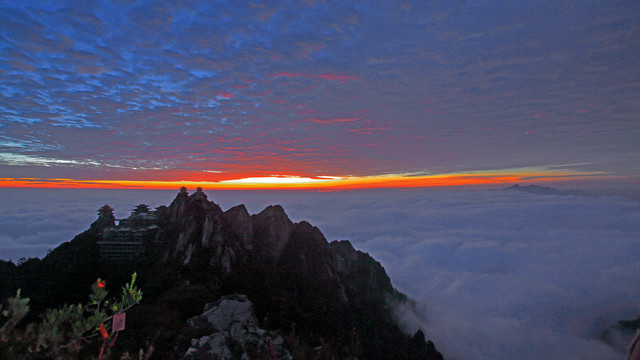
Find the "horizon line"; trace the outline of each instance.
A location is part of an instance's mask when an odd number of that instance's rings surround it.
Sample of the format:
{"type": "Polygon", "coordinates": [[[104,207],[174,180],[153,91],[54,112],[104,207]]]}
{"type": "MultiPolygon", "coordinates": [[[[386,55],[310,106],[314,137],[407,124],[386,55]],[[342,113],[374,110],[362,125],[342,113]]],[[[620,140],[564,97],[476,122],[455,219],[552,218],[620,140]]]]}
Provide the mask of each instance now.
{"type": "Polygon", "coordinates": [[[360,189],[394,188],[445,187],[494,185],[521,183],[568,181],[597,177],[611,177],[611,175],[603,172],[578,172],[569,170],[522,168],[520,169],[478,171],[462,173],[435,174],[392,174],[365,176],[325,176],[305,177],[289,175],[258,176],[216,181],[204,180],[91,180],[60,178],[0,178],[0,188],[56,188],[119,189],[174,189],[182,187],[191,188],[200,188],[208,190],[315,190],[334,191],[360,189]]]}

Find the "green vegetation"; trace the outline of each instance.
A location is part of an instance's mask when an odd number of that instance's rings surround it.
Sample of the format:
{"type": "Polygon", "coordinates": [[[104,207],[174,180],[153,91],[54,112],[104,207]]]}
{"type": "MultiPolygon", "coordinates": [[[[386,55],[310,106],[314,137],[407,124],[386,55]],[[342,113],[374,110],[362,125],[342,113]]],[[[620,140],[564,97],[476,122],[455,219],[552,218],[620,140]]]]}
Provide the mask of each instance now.
{"type": "Polygon", "coordinates": [[[3,311],[4,324],[0,329],[0,358],[9,359],[38,359],[47,358],[56,359],[77,357],[86,345],[102,338],[103,342],[98,358],[102,356],[105,344],[117,337],[118,332],[112,331],[112,321],[114,315],[124,313],[142,300],[142,292],[135,284],[137,274],[133,273],[131,281],[122,287],[122,292],[119,298],[106,300],[108,293],[106,286],[106,281],[99,279],[92,284],[89,300],[85,305],[64,305],[56,309],[47,309],[39,323],[30,323],[21,328],[17,328],[18,323],[22,320],[29,311],[29,305],[30,298],[21,298],[21,290],[17,291],[16,296],[8,299],[7,310],[3,311]]]}

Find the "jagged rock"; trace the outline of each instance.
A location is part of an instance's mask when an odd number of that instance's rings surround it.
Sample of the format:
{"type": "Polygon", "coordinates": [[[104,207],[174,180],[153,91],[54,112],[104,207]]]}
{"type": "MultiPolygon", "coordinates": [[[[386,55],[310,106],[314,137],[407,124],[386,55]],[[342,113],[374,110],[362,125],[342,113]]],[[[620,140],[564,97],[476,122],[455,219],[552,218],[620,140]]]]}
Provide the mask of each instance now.
{"type": "Polygon", "coordinates": [[[276,333],[260,329],[253,308],[253,304],[248,300],[247,296],[234,294],[222,297],[217,303],[207,304],[203,313],[188,320],[188,326],[195,329],[212,328],[212,332],[208,335],[191,340],[191,345],[184,356],[184,359],[201,359],[242,360],[256,358],[275,359],[284,360],[292,358],[288,351],[283,345],[283,338],[276,333]]]}
{"type": "Polygon", "coordinates": [[[183,187],[175,198],[170,205],[168,210],[171,222],[176,222],[183,219],[186,211],[187,205],[189,198],[187,190],[183,187]]]}
{"type": "Polygon", "coordinates": [[[246,250],[251,250],[253,246],[252,237],[253,239],[253,228],[251,216],[244,205],[239,205],[227,210],[224,214],[229,226],[230,235],[238,239],[246,250]]]}
{"type": "Polygon", "coordinates": [[[278,205],[267,206],[263,211],[256,215],[251,216],[252,220],[254,237],[254,245],[259,253],[270,259],[275,259],[279,258],[282,251],[288,242],[290,234],[291,228],[293,224],[289,219],[282,207],[278,205]]]}
{"type": "Polygon", "coordinates": [[[224,239],[224,214],[218,205],[208,200],[206,195],[200,189],[193,194],[189,196],[187,192],[181,190],[169,207],[168,210],[168,219],[179,235],[177,239],[168,250],[166,258],[177,256],[181,256],[185,265],[191,262],[194,254],[200,252],[201,249],[217,249],[224,239]]]}
{"type": "MultiPolygon", "coordinates": [[[[203,226],[201,243],[204,248],[208,248],[215,247],[222,242],[224,231],[224,216],[222,211],[218,205],[206,200],[204,193],[200,193],[203,198],[203,205],[206,215],[203,226]]],[[[193,195],[199,195],[197,193],[193,195]]]]}
{"type": "Polygon", "coordinates": [[[98,211],[98,219],[92,223],[90,229],[96,232],[101,232],[103,229],[115,226],[115,218],[113,214],[113,209],[108,205],[103,205],[98,211]]]}

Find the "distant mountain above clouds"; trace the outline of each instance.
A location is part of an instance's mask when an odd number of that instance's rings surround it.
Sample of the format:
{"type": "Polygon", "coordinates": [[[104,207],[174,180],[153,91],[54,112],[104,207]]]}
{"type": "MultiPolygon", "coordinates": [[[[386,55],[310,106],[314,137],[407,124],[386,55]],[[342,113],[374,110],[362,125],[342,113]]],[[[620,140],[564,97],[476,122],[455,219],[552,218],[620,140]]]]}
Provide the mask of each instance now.
{"type": "Polygon", "coordinates": [[[502,190],[513,190],[527,192],[532,194],[545,195],[557,195],[564,196],[568,195],[579,196],[593,196],[583,191],[577,190],[561,190],[556,188],[536,185],[535,184],[524,186],[515,183],[515,185],[501,189],[502,190]]]}

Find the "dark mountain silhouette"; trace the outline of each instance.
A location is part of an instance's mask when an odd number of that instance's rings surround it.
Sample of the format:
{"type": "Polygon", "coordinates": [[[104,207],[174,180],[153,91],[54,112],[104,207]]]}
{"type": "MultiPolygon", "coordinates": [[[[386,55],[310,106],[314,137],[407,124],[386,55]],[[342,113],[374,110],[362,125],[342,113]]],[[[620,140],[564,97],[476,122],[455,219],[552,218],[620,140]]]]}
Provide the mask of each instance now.
{"type": "Polygon", "coordinates": [[[354,249],[348,241],[327,241],[319,229],[304,221],[294,224],[279,205],[269,206],[258,214],[250,215],[242,204],[224,212],[199,189],[191,195],[183,188],[170,205],[151,212],[144,206],[138,206],[130,218],[122,220],[117,227],[110,207],[101,208],[97,219],[88,230],[56,248],[42,260],[30,259],[16,266],[7,262],[0,263],[0,294],[5,297],[22,287],[24,296],[33,298],[33,313],[64,303],[82,302],[87,294],[86,289],[98,276],[117,286],[125,282],[132,271],[139,272],[139,284],[144,293],[143,304],[131,310],[127,317],[129,324],[113,351],[135,353],[151,341],[157,345],[153,358],[182,358],[193,341],[207,334],[196,327],[186,327],[185,319],[201,314],[204,304],[235,294],[243,294],[250,301],[260,328],[277,332],[294,359],[443,359],[432,342],[425,340],[424,333],[404,334],[394,320],[392,304],[412,304],[405,295],[394,289],[383,267],[368,254],[354,249]],[[139,244],[133,258],[116,257],[118,248],[109,246],[114,239],[139,244]]]}
{"type": "Polygon", "coordinates": [[[502,189],[503,190],[513,190],[526,192],[534,194],[543,195],[558,195],[563,196],[567,195],[578,196],[591,196],[587,193],[579,190],[561,190],[556,188],[536,185],[534,184],[525,186],[521,186],[518,184],[502,189]]]}

